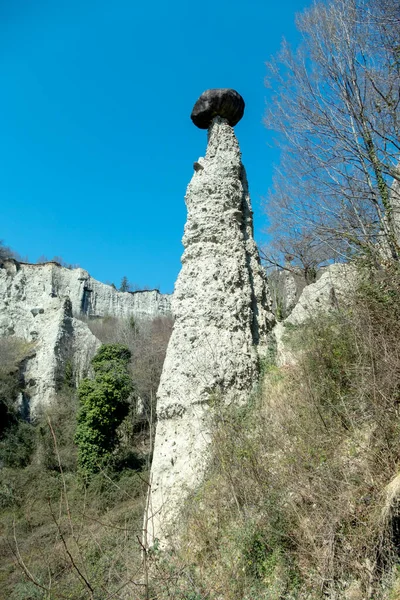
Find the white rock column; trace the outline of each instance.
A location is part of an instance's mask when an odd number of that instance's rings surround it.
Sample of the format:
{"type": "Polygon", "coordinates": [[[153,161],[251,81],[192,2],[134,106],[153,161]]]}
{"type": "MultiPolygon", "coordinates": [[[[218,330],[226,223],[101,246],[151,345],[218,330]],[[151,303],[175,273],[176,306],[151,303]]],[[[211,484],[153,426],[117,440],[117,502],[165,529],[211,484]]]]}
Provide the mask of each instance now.
{"type": "Polygon", "coordinates": [[[181,271],[176,282],[172,310],[175,316],[175,324],[168,348],[158,392],[157,423],[148,512],[145,522],[148,546],[158,539],[164,546],[172,534],[186,495],[201,482],[207,464],[210,439],[210,399],[217,393],[226,402],[244,402],[257,381],[259,372],[257,347],[271,327],[270,299],[253,236],[252,215],[246,177],[236,136],[226,120],[216,117],[210,126],[207,153],[194,164],[195,172],[188,187],[186,201],[188,213],[183,240],[184,248],[181,271]]]}

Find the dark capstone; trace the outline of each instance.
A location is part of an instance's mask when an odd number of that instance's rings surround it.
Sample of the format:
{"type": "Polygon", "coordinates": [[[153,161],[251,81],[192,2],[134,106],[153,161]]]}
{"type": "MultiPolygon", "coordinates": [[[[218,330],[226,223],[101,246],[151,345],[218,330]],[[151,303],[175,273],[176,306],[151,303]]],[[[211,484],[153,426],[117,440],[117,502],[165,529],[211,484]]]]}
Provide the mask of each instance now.
{"type": "Polygon", "coordinates": [[[191,114],[191,119],[196,126],[202,129],[208,129],[213,119],[217,116],[227,119],[228,123],[232,126],[236,125],[243,116],[245,104],[243,99],[239,93],[232,89],[217,88],[206,90],[199,98],[195,104],[191,114]]]}

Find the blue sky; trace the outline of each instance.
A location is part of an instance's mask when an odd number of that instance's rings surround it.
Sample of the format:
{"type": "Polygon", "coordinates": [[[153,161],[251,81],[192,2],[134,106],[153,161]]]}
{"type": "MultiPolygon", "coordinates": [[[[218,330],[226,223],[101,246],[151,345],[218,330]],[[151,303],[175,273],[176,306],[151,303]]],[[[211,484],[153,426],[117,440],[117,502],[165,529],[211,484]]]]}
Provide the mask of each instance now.
{"type": "Polygon", "coordinates": [[[256,239],[261,242],[266,221],[259,204],[271,184],[272,166],[280,158],[272,145],[273,135],[261,125],[268,90],[264,88],[265,61],[278,50],[283,35],[294,44],[298,41],[293,15],[310,4],[302,0],[267,1],[207,0],[192,2],[181,0],[137,2],[129,0],[0,0],[0,203],[1,207],[0,238],[34,263],[40,255],[63,257],[67,262],[80,264],[99,280],[119,283],[124,274],[137,286],[160,287],[163,292],[171,292],[180,267],[181,241],[186,214],[184,197],[194,161],[206,151],[206,132],[194,127],[189,117],[193,104],[207,87],[233,87],[241,93],[246,103],[245,117],[235,128],[247,170],[255,215],[256,239]]]}

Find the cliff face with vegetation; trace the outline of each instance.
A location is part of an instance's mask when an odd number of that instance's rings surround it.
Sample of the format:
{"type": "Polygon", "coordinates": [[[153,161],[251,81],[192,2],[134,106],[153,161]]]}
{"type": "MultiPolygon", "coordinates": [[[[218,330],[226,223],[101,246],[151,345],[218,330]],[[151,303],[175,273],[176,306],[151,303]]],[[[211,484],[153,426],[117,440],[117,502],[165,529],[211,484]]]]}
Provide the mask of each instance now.
{"type": "Polygon", "coordinates": [[[121,318],[133,316],[136,318],[151,317],[170,313],[170,295],[162,294],[157,290],[147,290],[135,292],[120,292],[110,285],[99,282],[90,276],[88,272],[81,268],[69,269],[61,266],[54,262],[39,264],[20,263],[12,259],[1,262],[0,271],[0,289],[1,293],[0,316],[4,318],[0,322],[9,323],[9,327],[13,327],[13,319],[12,310],[18,310],[18,303],[30,310],[38,310],[47,308],[53,298],[62,298],[66,297],[70,299],[74,316],[99,317],[107,316],[121,318]]]}
{"type": "Polygon", "coordinates": [[[39,405],[49,404],[64,381],[66,370],[71,370],[77,382],[88,372],[90,361],[100,343],[81,319],[91,319],[104,317],[122,319],[150,319],[170,314],[170,297],[155,290],[136,292],[119,292],[112,287],[95,280],[83,269],[67,269],[53,262],[45,264],[27,264],[11,259],[2,261],[0,268],[0,336],[13,336],[31,342],[31,350],[23,364],[21,373],[25,382],[22,400],[32,414],[36,411],[39,405]]]}
{"type": "MultiPolygon", "coordinates": [[[[400,273],[394,265],[387,273],[377,272],[369,267],[353,270],[346,294],[337,293],[335,303],[324,304],[322,290],[313,289],[322,302],[310,303],[312,289],[302,300],[308,303],[307,316],[283,323],[283,340],[292,360],[278,367],[273,359],[265,363],[261,383],[244,407],[215,406],[211,439],[212,458],[206,478],[185,505],[183,535],[173,560],[177,578],[188,594],[194,581],[201,598],[313,600],[331,599],[356,600],[378,599],[395,600],[400,597],[399,556],[400,485],[398,471],[400,457],[398,396],[399,390],[398,318],[400,273]],[[194,565],[195,578],[182,576],[188,565],[194,565]]],[[[325,281],[327,292],[333,288],[325,281]]]]}
{"type": "Polygon", "coordinates": [[[398,0],[336,0],[316,3],[297,18],[303,41],[295,52],[287,44],[269,66],[274,92],[266,122],[286,138],[269,206],[274,241],[264,256],[271,267],[282,265],[287,271],[276,276],[273,303],[275,315],[270,314],[270,296],[253,237],[250,201],[238,144],[232,128],[244,114],[244,100],[232,89],[206,90],[196,103],[191,116],[194,125],[210,131],[206,156],[196,161],[186,197],[188,212],[181,269],[172,304],[176,323],[166,352],[171,324],[158,317],[168,311],[168,300],[153,292],[122,294],[91,279],[84,270],[67,271],[54,264],[38,266],[6,261],[1,268],[0,371],[0,600],[129,599],[155,600],[400,600],[400,364],[399,109],[400,105],[399,12],[398,0]],[[45,405],[30,423],[14,406],[21,385],[32,410],[40,400],[45,405]],[[115,348],[102,347],[90,375],[89,360],[102,340],[115,348]],[[157,316],[145,325],[131,317],[157,316]],[[76,391],[76,383],[87,370],[89,375],[76,391]]]}

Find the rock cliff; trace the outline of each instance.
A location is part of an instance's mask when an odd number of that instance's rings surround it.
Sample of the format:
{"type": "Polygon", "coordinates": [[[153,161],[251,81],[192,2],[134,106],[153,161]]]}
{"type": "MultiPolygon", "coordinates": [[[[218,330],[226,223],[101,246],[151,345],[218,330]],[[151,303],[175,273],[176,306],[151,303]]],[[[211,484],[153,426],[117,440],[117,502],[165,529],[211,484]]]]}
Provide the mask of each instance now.
{"type": "Polygon", "coordinates": [[[225,118],[215,117],[209,128],[207,153],[194,164],[195,171],[186,193],[187,219],[183,240],[182,268],[176,283],[172,307],[176,322],[168,347],[158,393],[157,425],[146,528],[149,546],[158,538],[165,545],[186,495],[201,481],[207,463],[207,451],[210,439],[210,406],[216,402],[245,402],[259,376],[258,346],[263,343],[272,323],[269,294],[253,236],[252,213],[246,177],[236,136],[225,118]]]}
{"type": "Polygon", "coordinates": [[[287,317],[296,305],[302,292],[307,284],[304,275],[300,272],[285,270],[276,270],[268,275],[268,281],[271,293],[272,301],[272,310],[279,320],[287,317]]]}
{"type": "MultiPolygon", "coordinates": [[[[68,370],[72,373],[76,383],[88,374],[91,359],[100,345],[100,341],[93,335],[86,324],[72,316],[72,306],[69,298],[57,299],[45,312],[36,314],[31,324],[30,337],[33,341],[32,352],[24,364],[23,373],[25,383],[23,395],[24,406],[30,416],[34,417],[40,407],[49,405],[57,392],[65,382],[68,370]]],[[[16,332],[22,331],[21,327],[16,326],[16,332]]],[[[21,314],[21,323],[27,322],[21,314]]]]}
{"type": "Polygon", "coordinates": [[[67,269],[54,262],[43,264],[34,264],[20,263],[14,260],[9,260],[0,265],[0,315],[10,312],[5,306],[11,307],[21,302],[33,309],[46,307],[52,298],[68,296],[71,300],[73,315],[78,316],[98,317],[105,316],[111,316],[121,318],[133,315],[139,318],[144,317],[152,317],[170,312],[170,296],[163,294],[156,290],[133,292],[119,292],[109,285],[100,282],[94,279],[83,268],[67,269]]]}
{"type": "Polygon", "coordinates": [[[334,264],[327,267],[321,268],[318,273],[316,282],[308,285],[303,289],[298,299],[287,318],[282,321],[277,323],[273,331],[275,335],[277,347],[277,362],[278,366],[293,364],[296,360],[290,349],[285,342],[285,329],[305,323],[309,318],[318,316],[320,314],[326,314],[333,310],[345,306],[346,298],[355,286],[357,281],[355,268],[349,264],[334,264]]]}
{"type": "Polygon", "coordinates": [[[132,293],[116,291],[113,287],[95,280],[83,269],[66,269],[54,262],[39,265],[22,263],[14,260],[6,260],[0,266],[0,336],[13,335],[33,343],[33,351],[24,364],[25,402],[33,415],[41,404],[48,404],[64,380],[66,366],[69,362],[77,380],[86,374],[92,357],[100,343],[91,332],[88,327],[79,317],[100,317],[104,316],[146,318],[168,313],[170,309],[170,297],[155,290],[132,293]]]}

